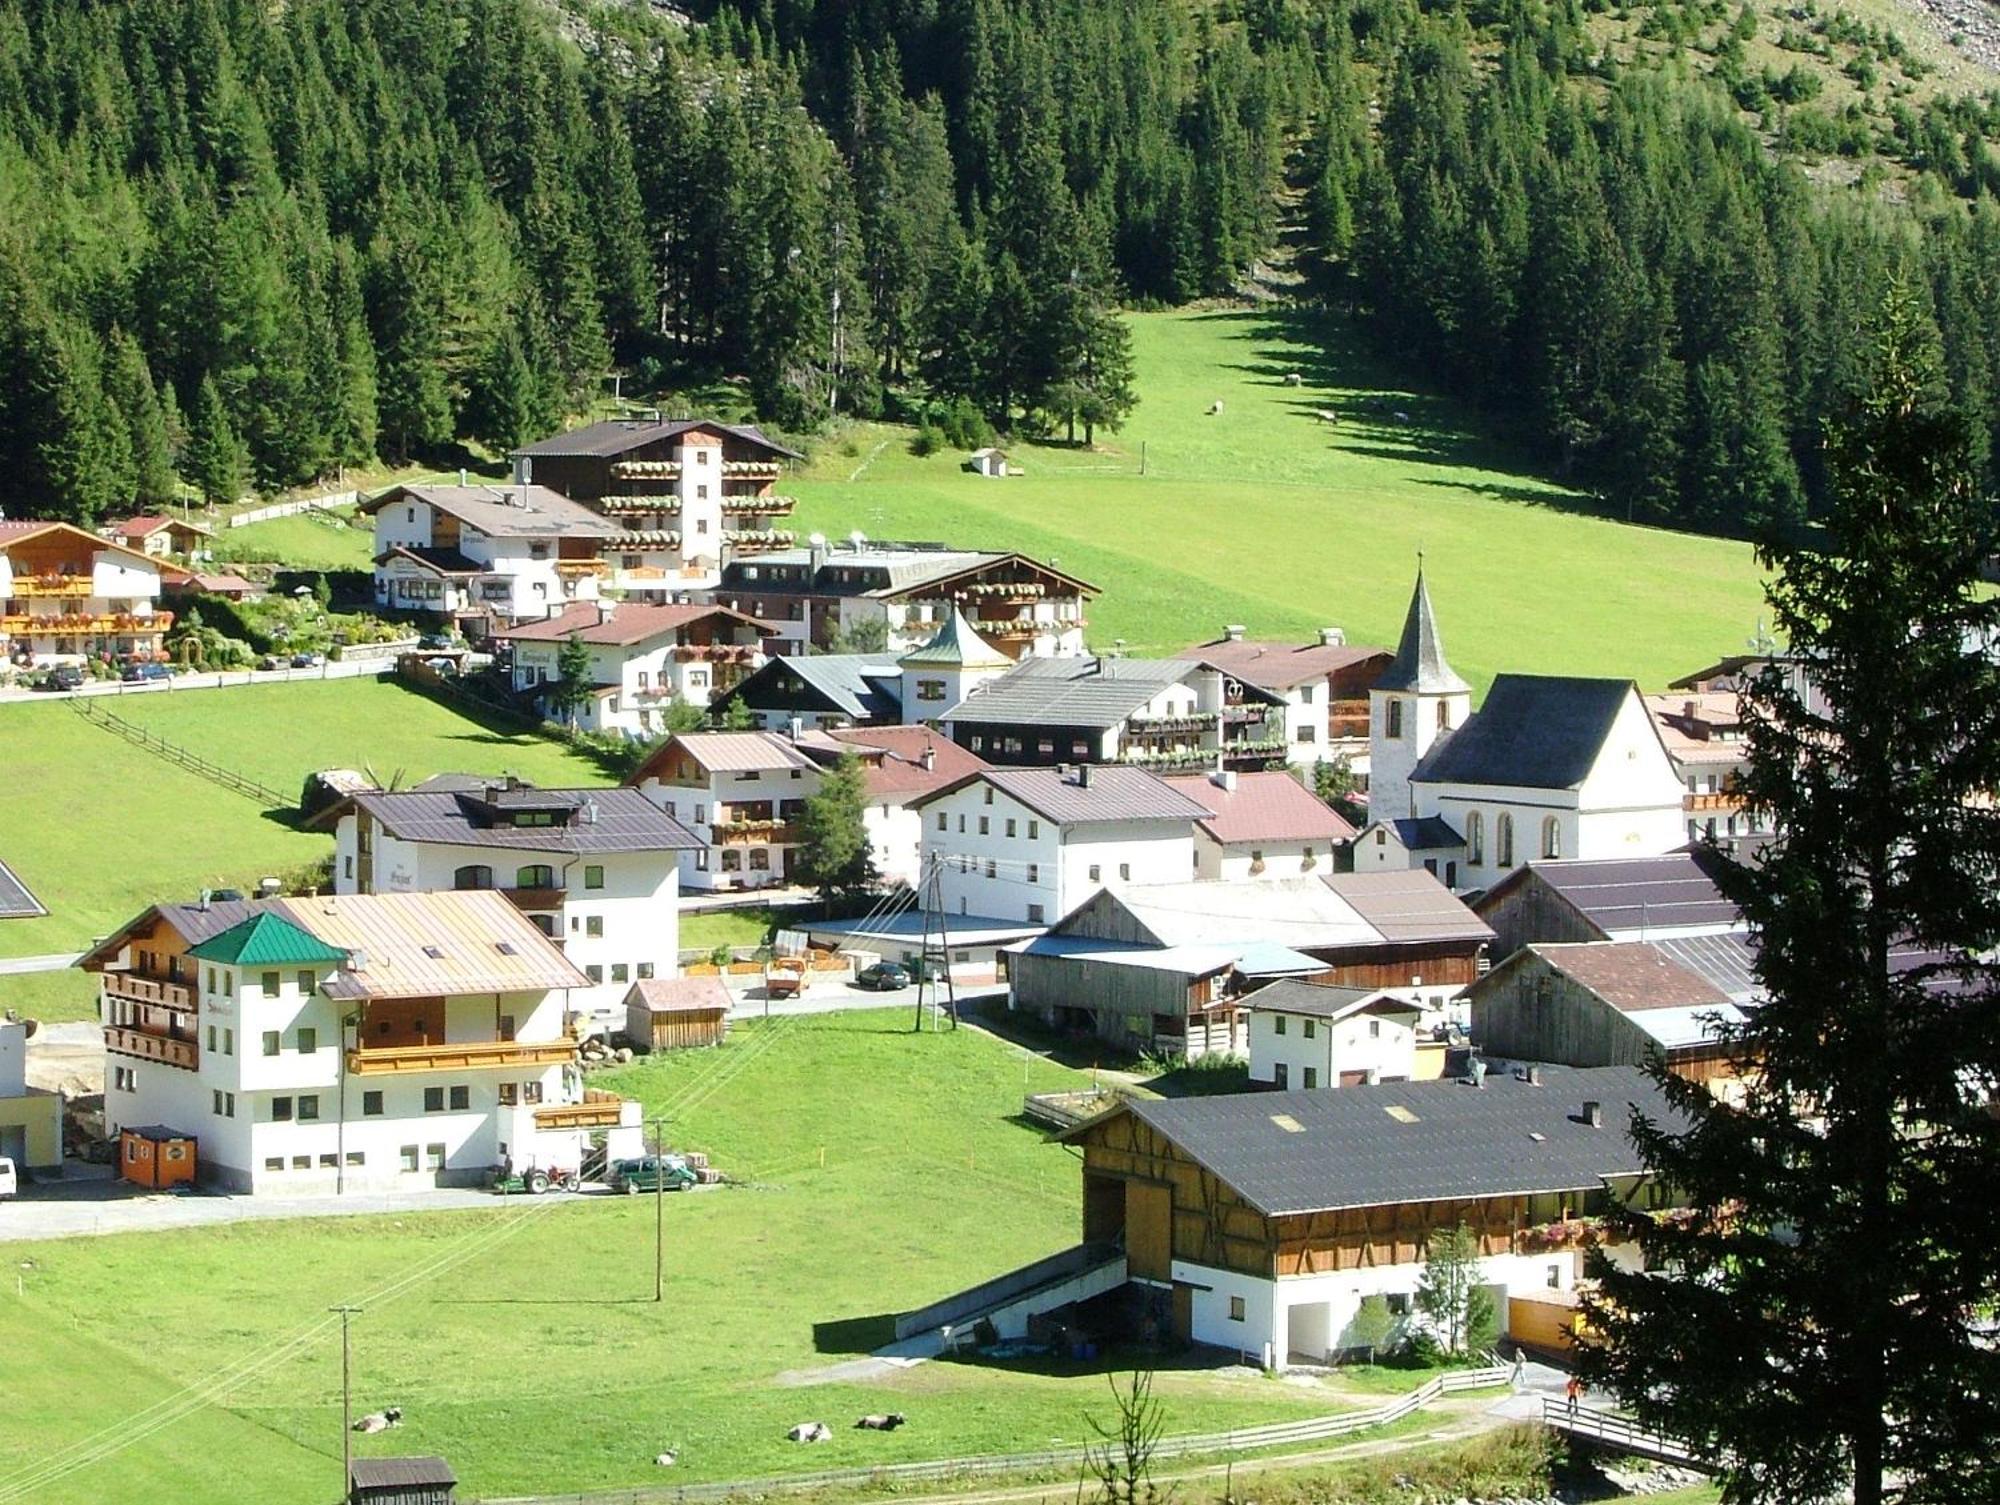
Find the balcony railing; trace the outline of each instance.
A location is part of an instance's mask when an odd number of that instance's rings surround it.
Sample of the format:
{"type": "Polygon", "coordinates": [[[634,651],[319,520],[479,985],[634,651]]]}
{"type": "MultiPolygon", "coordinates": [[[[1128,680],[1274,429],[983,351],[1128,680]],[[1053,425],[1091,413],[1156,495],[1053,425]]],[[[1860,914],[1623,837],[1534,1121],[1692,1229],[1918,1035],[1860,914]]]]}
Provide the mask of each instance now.
{"type": "Polygon", "coordinates": [[[1217,750],[1196,748],[1166,751],[1131,749],[1121,754],[1117,761],[1123,764],[1140,767],[1150,771],[1181,772],[1212,768],[1217,757],[1217,750]]]}
{"type": "Polygon", "coordinates": [[[801,840],[797,823],[782,820],[762,819],[758,820],[734,820],[717,824],[713,828],[716,841],[722,845],[765,844],[790,845],[801,840]]]}
{"type": "Polygon", "coordinates": [[[555,887],[514,887],[503,890],[509,901],[522,911],[539,912],[560,909],[566,900],[566,890],[555,887]]]}
{"type": "Polygon", "coordinates": [[[581,1103],[543,1106],[533,1110],[537,1130],[587,1129],[615,1127],[620,1124],[624,1100],[616,1094],[597,1089],[587,1089],[581,1103]]]}
{"type": "Polygon", "coordinates": [[[1221,750],[1224,766],[1262,768],[1274,762],[1283,762],[1289,746],[1281,736],[1251,740],[1244,740],[1225,743],[1221,750]]]}
{"type": "Polygon", "coordinates": [[[488,1041],[361,1048],[347,1051],[347,1071],[356,1074],[406,1073],[491,1068],[542,1067],[566,1063],[574,1058],[577,1042],[571,1037],[547,1042],[488,1041]]]}
{"type": "Polygon", "coordinates": [[[658,496],[635,495],[620,495],[600,497],[597,503],[598,508],[608,515],[619,516],[660,514],[674,515],[681,512],[682,502],[678,495],[663,494],[658,496]]]}
{"type": "Polygon", "coordinates": [[[1732,792],[1691,792],[1683,796],[1684,809],[1691,811],[1714,811],[1735,812],[1743,809],[1744,801],[1740,795],[1732,792]]]}
{"type": "Polygon", "coordinates": [[[102,976],[104,994],[109,997],[184,1012],[192,1012],[196,1005],[190,986],[178,982],[119,972],[104,972],[102,976]]]}
{"type": "Polygon", "coordinates": [[[775,478],[780,472],[780,464],[775,461],[724,461],[721,467],[722,474],[726,477],[756,477],[775,478]]]}
{"type": "Polygon", "coordinates": [[[555,570],[560,575],[591,576],[603,576],[609,573],[610,567],[605,561],[598,559],[586,560],[558,560],[555,564],[555,570]]]}
{"type": "Polygon", "coordinates": [[[160,1035],[121,1026],[106,1026],[104,1030],[105,1044],[108,1051],[191,1071],[198,1070],[199,1048],[195,1041],[160,1035]]]}
{"type": "Polygon", "coordinates": [[[795,542],[796,533],[785,530],[745,530],[726,534],[726,540],[737,553],[749,553],[788,548],[795,542]]]}
{"type": "Polygon", "coordinates": [[[173,613],[158,611],[144,616],[127,613],[43,615],[11,614],[0,618],[0,629],[15,634],[61,637],[74,637],[114,633],[163,633],[173,622],[173,613]]]}
{"type": "Polygon", "coordinates": [[[1220,715],[1225,724],[1233,725],[1259,722],[1267,719],[1276,708],[1261,702],[1227,704],[1220,715]]]}
{"type": "Polygon", "coordinates": [[[679,662],[734,663],[749,663],[761,653],[761,647],[753,644],[685,644],[677,645],[672,651],[674,659],[679,662]]]}
{"type": "Polygon", "coordinates": [[[755,496],[726,496],[722,498],[721,506],[725,515],[746,514],[780,514],[792,512],[796,505],[796,499],[790,496],[777,495],[755,496]]]}
{"type": "Polygon", "coordinates": [[[17,598],[89,598],[94,592],[94,583],[90,576],[46,575],[16,578],[11,586],[12,595],[17,598]]]}
{"type": "Polygon", "coordinates": [[[1128,730],[1135,734],[1152,735],[1206,731],[1214,727],[1218,718],[1215,712],[1194,712],[1185,714],[1157,716],[1132,716],[1127,719],[1128,730]]]}
{"type": "Polygon", "coordinates": [[[681,462],[672,460],[616,461],[610,468],[611,475],[617,479],[677,479],[681,473],[681,462]]]}

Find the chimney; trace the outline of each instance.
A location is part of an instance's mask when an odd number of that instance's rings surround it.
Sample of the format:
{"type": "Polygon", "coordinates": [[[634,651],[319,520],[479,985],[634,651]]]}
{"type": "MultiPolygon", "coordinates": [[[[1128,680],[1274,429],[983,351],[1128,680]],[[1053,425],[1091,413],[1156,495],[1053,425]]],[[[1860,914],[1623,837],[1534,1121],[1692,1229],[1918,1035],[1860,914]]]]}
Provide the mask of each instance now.
{"type": "Polygon", "coordinates": [[[920,762],[925,772],[933,772],[935,765],[935,746],[927,742],[920,755],[920,762]]]}
{"type": "Polygon", "coordinates": [[[1529,1064],[1526,1071],[1526,1080],[1529,1086],[1539,1087],[1542,1085],[1542,1075],[1540,1066],[1536,1064],[1529,1064]]]}
{"type": "Polygon", "coordinates": [[[1211,782],[1226,792],[1234,793],[1237,788],[1237,774],[1235,770],[1217,769],[1211,773],[1211,782]]]}
{"type": "Polygon", "coordinates": [[[1239,642],[1244,640],[1246,629],[1244,625],[1238,624],[1230,624],[1225,626],[1224,633],[1224,640],[1230,642],[1239,642]]]}
{"type": "Polygon", "coordinates": [[[581,818],[583,823],[587,825],[595,825],[599,822],[600,814],[600,807],[593,798],[585,801],[581,809],[581,818]]]}
{"type": "Polygon", "coordinates": [[[1600,1130],[1603,1126],[1603,1117],[1601,1103],[1595,1100],[1585,1100],[1582,1106],[1583,1110],[1582,1115],[1583,1122],[1589,1127],[1600,1130]]]}
{"type": "Polygon", "coordinates": [[[789,719],[788,726],[788,734],[791,741],[797,743],[803,735],[804,727],[802,717],[794,716],[789,719]]]}
{"type": "Polygon", "coordinates": [[[1683,715],[1685,719],[1692,721],[1697,718],[1698,704],[1695,700],[1690,699],[1683,702],[1683,715]]]}
{"type": "Polygon", "coordinates": [[[349,970],[358,972],[367,970],[368,958],[365,949],[359,948],[352,948],[348,953],[347,963],[349,970]]]}
{"type": "Polygon", "coordinates": [[[596,601],[598,616],[598,625],[603,625],[611,621],[614,614],[616,602],[608,598],[598,597],[596,601]]]}
{"type": "Polygon", "coordinates": [[[1468,1064],[1471,1083],[1475,1087],[1483,1090],[1484,1084],[1488,1069],[1488,1065],[1484,1060],[1475,1056],[1470,1059],[1468,1064]]]}
{"type": "Polygon", "coordinates": [[[461,467],[458,474],[458,485],[462,488],[468,484],[468,473],[465,467],[461,467]]]}
{"type": "Polygon", "coordinates": [[[1345,634],[1343,629],[1338,627],[1321,627],[1318,632],[1318,641],[1320,646],[1333,647],[1345,646],[1345,634]]]}
{"type": "Polygon", "coordinates": [[[1088,789],[1091,785],[1091,773],[1092,765],[1088,762],[1077,765],[1077,783],[1080,788],[1088,789]]]}
{"type": "Polygon", "coordinates": [[[209,910],[211,902],[211,891],[207,889],[202,889],[199,894],[197,906],[198,910],[205,912],[209,910]]]}

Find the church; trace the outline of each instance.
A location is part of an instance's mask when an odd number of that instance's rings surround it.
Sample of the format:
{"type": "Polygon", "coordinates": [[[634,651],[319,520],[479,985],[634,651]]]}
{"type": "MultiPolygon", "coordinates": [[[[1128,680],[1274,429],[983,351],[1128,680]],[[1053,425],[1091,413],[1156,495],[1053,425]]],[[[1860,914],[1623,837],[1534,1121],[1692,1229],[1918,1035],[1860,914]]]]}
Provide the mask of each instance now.
{"type": "Polygon", "coordinates": [[[1478,712],[1472,711],[1470,686],[1451,669],[1420,568],[1396,657],[1371,692],[1369,822],[1352,845],[1356,870],[1424,866],[1457,892],[1482,891],[1528,861],[1654,856],[1683,844],[1681,786],[1654,718],[1630,680],[1498,674],[1478,712]]]}

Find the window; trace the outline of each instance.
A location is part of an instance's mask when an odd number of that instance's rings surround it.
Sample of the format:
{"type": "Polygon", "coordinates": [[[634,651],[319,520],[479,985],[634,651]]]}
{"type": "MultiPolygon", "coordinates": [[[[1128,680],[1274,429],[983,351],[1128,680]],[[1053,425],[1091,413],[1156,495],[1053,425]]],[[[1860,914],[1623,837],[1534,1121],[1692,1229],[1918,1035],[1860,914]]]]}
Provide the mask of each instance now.
{"type": "Polygon", "coordinates": [[[601,983],[603,979],[603,969],[600,963],[587,964],[584,969],[587,976],[593,984],[601,983]]]}
{"type": "Polygon", "coordinates": [[[489,889],[493,887],[493,875],[490,866],[475,864],[458,867],[455,871],[453,885],[455,890],[465,891],[489,889]]]}
{"type": "Polygon", "coordinates": [[[345,1157],[345,1164],[351,1167],[359,1167],[365,1165],[365,1153],[361,1151],[347,1151],[345,1157]]]}
{"type": "Polygon", "coordinates": [[[707,872],[710,868],[710,855],[707,849],[698,849],[695,854],[695,871],[700,872],[707,872]]]}
{"type": "Polygon", "coordinates": [[[1285,1036],[1288,1031],[1287,1020],[1286,1016],[1279,1014],[1274,1016],[1273,1028],[1276,1035],[1285,1036]]]}
{"type": "Polygon", "coordinates": [[[1436,730],[1441,733],[1451,730],[1450,713],[1450,704],[1448,700],[1440,700],[1436,707],[1436,730]]]}
{"type": "Polygon", "coordinates": [[[1514,861],[1513,846],[1513,826],[1511,814],[1503,811],[1496,818],[1495,836],[1497,865],[1503,868],[1511,867],[1514,861]]]}
{"type": "Polygon", "coordinates": [[[1121,863],[1119,866],[1119,876],[1122,881],[1129,881],[1131,876],[1131,872],[1129,863],[1121,863]]]}
{"type": "Polygon", "coordinates": [[[364,1091],[362,1098],[362,1111],[364,1116],[381,1116],[383,1112],[383,1093],[379,1090],[364,1091]]]}
{"type": "Polygon", "coordinates": [[[298,1097],[298,1117],[301,1122],[317,1121],[319,1117],[319,1098],[315,1093],[298,1097]]]}
{"type": "Polygon", "coordinates": [[[430,1143],[425,1146],[425,1169],[435,1171],[443,1169],[445,1162],[445,1146],[441,1143],[430,1143]]]}
{"type": "Polygon", "coordinates": [[[1466,837],[1468,862],[1474,865],[1484,864],[1484,830],[1483,813],[1476,811],[1468,813],[1466,827],[1466,837]]]}
{"type": "Polygon", "coordinates": [[[732,848],[723,850],[721,854],[721,870],[726,873],[741,871],[742,859],[740,851],[732,848]]]}
{"type": "Polygon", "coordinates": [[[989,879],[995,878],[997,874],[997,867],[995,859],[988,858],[985,864],[985,876],[989,879]]]}
{"type": "Polygon", "coordinates": [[[449,1104],[452,1111],[464,1111],[469,1109],[469,1085],[452,1085],[449,1089],[449,1104]]]}
{"type": "Polygon", "coordinates": [[[1310,726],[1302,726],[1296,729],[1296,742],[1309,744],[1316,742],[1316,730],[1310,726]]]}
{"type": "Polygon", "coordinates": [[[655,975],[655,963],[643,961],[636,964],[634,976],[638,980],[652,980],[655,975]]]}
{"type": "Polygon", "coordinates": [[[603,917],[599,915],[593,915],[585,917],[585,934],[590,937],[600,938],[604,935],[603,922],[603,917]]]}
{"type": "Polygon", "coordinates": [[[536,1081],[522,1083],[522,1103],[527,1104],[538,1104],[542,1102],[543,1090],[541,1082],[536,1081]]]}
{"type": "MultiPolygon", "coordinates": [[[[704,500],[708,499],[709,489],[707,484],[697,484],[697,500],[704,500]]],[[[697,531],[705,531],[705,526],[701,526],[697,531]]]]}
{"type": "Polygon", "coordinates": [[[295,981],[298,991],[303,995],[312,993],[315,988],[315,978],[312,970],[302,969],[297,972],[295,981]]]}
{"type": "Polygon", "coordinates": [[[1089,882],[1097,882],[1101,881],[1101,869],[1099,864],[1090,864],[1087,870],[1087,874],[1089,882]]]}
{"type": "Polygon", "coordinates": [[[284,1122],[291,1121],[293,1117],[293,1099],[289,1096],[277,1096],[271,1100],[271,1119],[275,1122],[284,1122]]]}
{"type": "Polygon", "coordinates": [[[940,832],[944,832],[948,830],[948,814],[942,810],[938,812],[936,826],[940,832]]]}
{"type": "Polygon", "coordinates": [[[322,1153],[318,1158],[319,1167],[323,1169],[336,1169],[339,1164],[339,1156],[334,1153],[322,1153]]]}
{"type": "Polygon", "coordinates": [[[605,887],[604,868],[600,865],[587,865],[584,871],[584,889],[589,890],[601,890],[605,887]]]}
{"type": "Polygon", "coordinates": [[[223,1055],[232,1057],[234,1053],[234,1038],[233,1027],[223,1027],[223,1055]]]}
{"type": "Polygon", "coordinates": [[[267,997],[278,995],[282,988],[281,974],[276,971],[268,971],[261,974],[260,979],[261,992],[267,997]]]}
{"type": "Polygon", "coordinates": [[[1016,820],[1012,818],[1008,818],[1005,822],[1005,836],[1011,839],[1015,837],[1017,833],[1016,826],[1016,820]]]}
{"type": "Polygon", "coordinates": [[[1239,1295],[1231,1295],[1229,1299],[1228,1316],[1231,1321],[1242,1322],[1246,1320],[1246,1303],[1245,1298],[1239,1295]]]}
{"type": "Polygon", "coordinates": [[[315,1028],[300,1027],[296,1032],[297,1048],[301,1054],[310,1054],[316,1052],[317,1046],[317,1033],[315,1028]]]}
{"type": "Polygon", "coordinates": [[[1544,859],[1554,860],[1561,858],[1561,834],[1559,821],[1555,816],[1544,818],[1542,836],[1542,855],[1544,859]]]}
{"type": "Polygon", "coordinates": [[[498,1101],[501,1106],[515,1106],[518,1101],[518,1090],[516,1084],[510,1082],[498,1084],[498,1101]]]}
{"type": "Polygon", "coordinates": [[[206,1050],[212,1054],[216,1052],[218,1035],[217,1026],[211,1024],[207,1027],[206,1050]]]}
{"type": "Polygon", "coordinates": [[[261,1036],[262,1054],[267,1057],[280,1055],[281,1043],[281,1036],[279,1031],[264,1031],[261,1036]]]}
{"type": "Polygon", "coordinates": [[[946,697],[946,682],[940,679],[923,678],[916,682],[916,697],[919,701],[932,702],[942,702],[946,697]]]}
{"type": "Polygon", "coordinates": [[[114,1089],[126,1092],[136,1092],[136,1070],[131,1068],[114,1067],[112,1073],[112,1084],[114,1089]]]}
{"type": "Polygon", "coordinates": [[[426,1087],[423,1091],[423,1110],[428,1113],[444,1111],[445,1103],[445,1095],[443,1087],[426,1087]]]}
{"type": "Polygon", "coordinates": [[[1318,1084],[1317,1068],[1308,1066],[1303,1068],[1302,1077],[1302,1085],[1304,1089],[1311,1090],[1317,1088],[1318,1084]]]}
{"type": "Polygon", "coordinates": [[[553,868],[546,864],[531,864],[517,868],[514,885],[518,888],[551,888],[555,886],[553,868]]]}
{"type": "Polygon", "coordinates": [[[989,785],[983,788],[984,803],[990,806],[993,802],[994,792],[992,787],[989,785]]]}
{"type": "Polygon", "coordinates": [[[219,1115],[230,1118],[235,1118],[235,1101],[233,1092],[214,1092],[214,1112],[219,1115]]]}
{"type": "Polygon", "coordinates": [[[611,981],[615,983],[629,983],[629,964],[620,962],[611,964],[611,981]]]}
{"type": "Polygon", "coordinates": [[[284,1170],[284,1160],[282,1156],[276,1157],[266,1157],[264,1161],[264,1168],[266,1172],[278,1172],[284,1170]]]}
{"type": "Polygon", "coordinates": [[[1039,882],[1039,864],[1030,862],[1027,866],[1027,881],[1032,884],[1039,882]]]}
{"type": "Polygon", "coordinates": [[[1309,1039],[1316,1038],[1316,1019],[1307,1018],[1302,1021],[1302,1034],[1304,1038],[1309,1039]]]}
{"type": "Polygon", "coordinates": [[[1389,699],[1386,706],[1386,737],[1392,740],[1400,740],[1403,735],[1403,703],[1397,699],[1389,699]]]}
{"type": "Polygon", "coordinates": [[[1381,1020],[1369,1020],[1369,1034],[1370,1038],[1379,1038],[1381,1031],[1381,1020]]]}
{"type": "Polygon", "coordinates": [[[982,835],[990,834],[990,825],[989,818],[983,815],[978,818],[978,833],[982,835]]]}
{"type": "Polygon", "coordinates": [[[693,817],[696,824],[706,823],[707,819],[706,806],[701,803],[695,803],[693,817]]]}
{"type": "Polygon", "coordinates": [[[768,872],[770,868],[769,848],[757,847],[750,850],[748,856],[748,870],[755,872],[768,872]]]}
{"type": "Polygon", "coordinates": [[[1039,838],[1039,824],[1038,820],[1030,819],[1028,823],[1028,839],[1034,840],[1039,838]]]}
{"type": "Polygon", "coordinates": [[[415,1145],[403,1145],[399,1151],[400,1170],[411,1173],[417,1172],[419,1165],[419,1148],[415,1145]]]}
{"type": "Polygon", "coordinates": [[[1561,1266],[1557,1264],[1552,1264],[1547,1268],[1546,1283],[1550,1289],[1559,1289],[1561,1282],[1561,1266]]]}
{"type": "Polygon", "coordinates": [[[1274,1067],[1274,1083],[1277,1088],[1284,1089],[1288,1087],[1288,1066],[1284,1063],[1277,1063],[1274,1067]]]}
{"type": "Polygon", "coordinates": [[[1028,922],[1037,924],[1045,923],[1045,907],[1040,904],[1029,904],[1027,908],[1027,916],[1028,922]]]}
{"type": "Polygon", "coordinates": [[[1410,1297],[1408,1293],[1388,1293],[1385,1298],[1387,1309],[1390,1315],[1399,1317],[1408,1315],[1410,1310],[1410,1297]]]}

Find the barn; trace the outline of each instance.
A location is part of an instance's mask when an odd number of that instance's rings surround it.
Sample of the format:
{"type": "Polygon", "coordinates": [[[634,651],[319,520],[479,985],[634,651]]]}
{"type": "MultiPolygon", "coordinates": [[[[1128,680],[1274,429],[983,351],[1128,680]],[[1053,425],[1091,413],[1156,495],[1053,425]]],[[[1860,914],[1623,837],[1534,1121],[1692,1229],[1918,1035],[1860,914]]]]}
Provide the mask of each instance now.
{"type": "Polygon", "coordinates": [[[726,1038],[731,996],[719,977],[693,976],[676,979],[644,979],[634,983],[626,996],[627,1033],[638,1049],[653,1051],[718,1045],[726,1038]]]}

